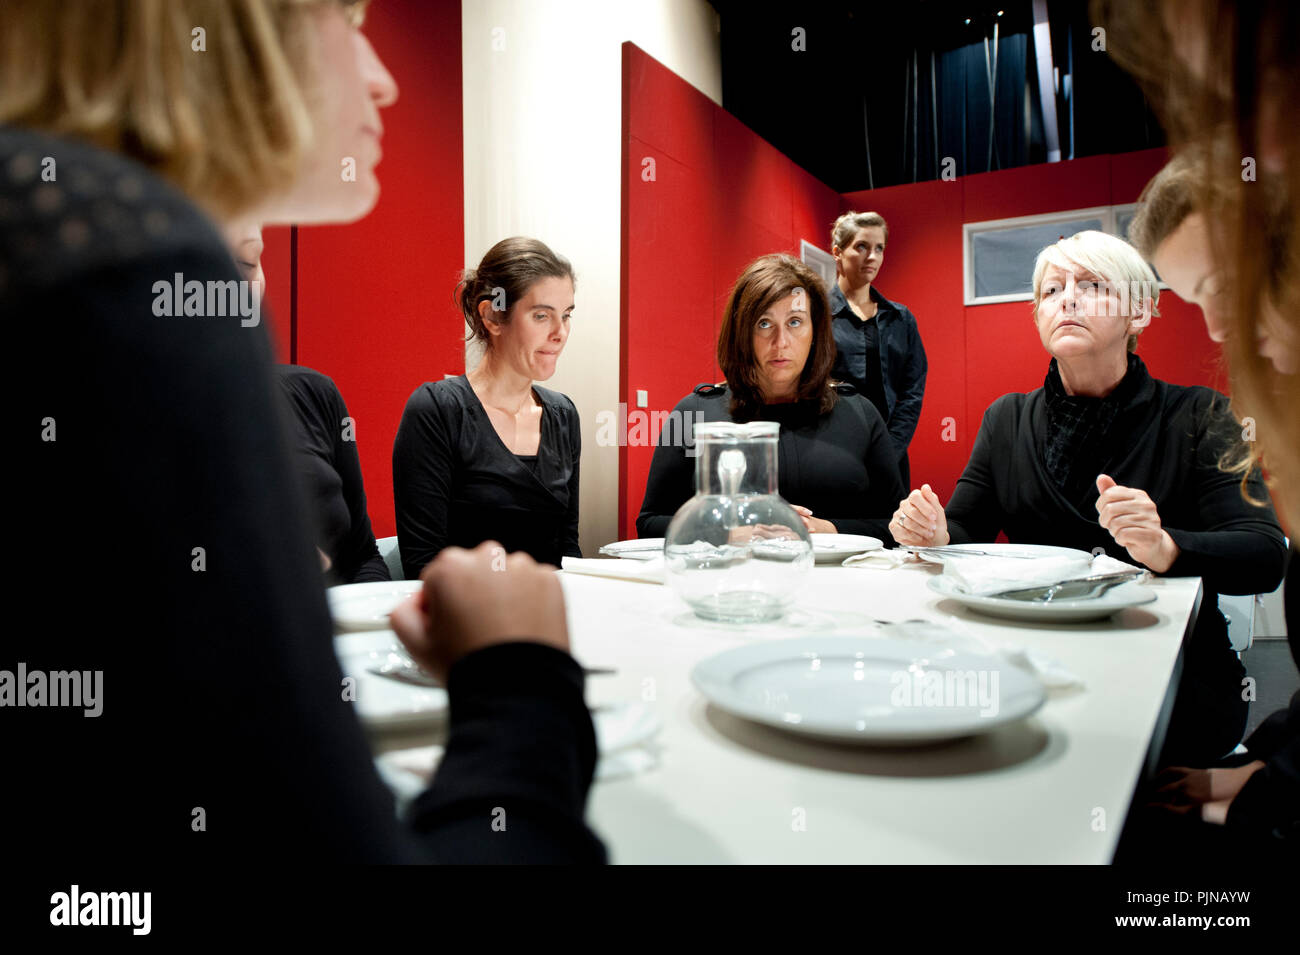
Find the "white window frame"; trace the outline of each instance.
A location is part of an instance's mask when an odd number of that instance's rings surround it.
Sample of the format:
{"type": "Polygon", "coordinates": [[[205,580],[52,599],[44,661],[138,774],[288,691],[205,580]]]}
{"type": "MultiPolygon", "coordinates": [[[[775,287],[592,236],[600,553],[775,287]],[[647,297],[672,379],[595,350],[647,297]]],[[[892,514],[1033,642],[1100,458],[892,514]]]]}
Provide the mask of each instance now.
{"type": "Polygon", "coordinates": [[[837,269],[836,261],[833,255],[801,238],[800,243],[800,255],[801,261],[813,268],[825,280],[828,292],[836,281],[837,269]]]}
{"type": "Polygon", "coordinates": [[[1102,230],[1112,235],[1116,234],[1115,209],[1125,207],[1101,206],[1042,214],[968,223],[963,223],[963,274],[964,304],[968,306],[1010,302],[1033,301],[1033,292],[1003,294],[977,297],[974,292],[975,280],[972,267],[972,243],[974,234],[1038,225],[1056,224],[1067,225],[1093,219],[1101,219],[1102,230]]]}
{"type": "Polygon", "coordinates": [[[1122,204],[1112,206],[1114,229],[1113,234],[1128,241],[1126,236],[1121,234],[1119,224],[1121,215],[1128,213],[1130,214],[1135,213],[1140,204],[1135,202],[1134,203],[1122,204]]]}

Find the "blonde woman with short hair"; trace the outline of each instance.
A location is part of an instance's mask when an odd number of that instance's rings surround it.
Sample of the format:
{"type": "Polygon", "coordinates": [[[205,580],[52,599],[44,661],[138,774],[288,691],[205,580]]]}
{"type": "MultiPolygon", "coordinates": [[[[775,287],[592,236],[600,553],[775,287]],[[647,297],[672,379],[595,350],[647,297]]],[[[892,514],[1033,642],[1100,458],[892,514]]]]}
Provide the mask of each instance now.
{"type": "MultiPolygon", "coordinates": [[[[1220,470],[1219,461],[1241,445],[1240,431],[1223,396],[1209,388],[1179,386],[1153,378],[1136,352],[1137,342],[1157,312],[1159,289],[1151,269],[1130,245],[1112,236],[1090,230],[1060,241],[1039,253],[1033,273],[1033,320],[1038,337],[1051,358],[1043,387],[1027,394],[1005,394],[986,411],[970,459],[945,509],[928,485],[912,491],[895,512],[890,527],[898,543],[916,546],[995,541],[1002,532],[1014,543],[1056,544],[1091,551],[1097,548],[1159,574],[1203,577],[1207,594],[1186,651],[1183,676],[1166,743],[1166,762],[1224,755],[1241,740],[1248,708],[1241,694],[1242,665],[1231,650],[1214,595],[1266,592],[1282,581],[1286,543],[1271,508],[1253,506],[1242,499],[1237,478],[1220,470]]],[[[1258,498],[1265,498],[1263,481],[1256,472],[1248,479],[1258,498]]]]}

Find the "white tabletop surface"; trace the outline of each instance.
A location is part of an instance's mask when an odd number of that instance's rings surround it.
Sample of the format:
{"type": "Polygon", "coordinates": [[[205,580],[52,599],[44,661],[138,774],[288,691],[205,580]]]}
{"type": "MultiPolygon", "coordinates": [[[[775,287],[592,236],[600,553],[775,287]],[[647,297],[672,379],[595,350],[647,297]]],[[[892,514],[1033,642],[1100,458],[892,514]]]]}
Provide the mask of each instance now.
{"type": "Polygon", "coordinates": [[[1155,579],[1156,601],[1101,622],[1050,627],[981,617],[926,589],[925,580],[940,568],[926,565],[887,570],[815,567],[795,611],[785,622],[738,628],[698,621],[668,587],[562,572],[574,655],[586,666],[616,666],[617,675],[588,678],[590,704],[643,700],[656,706],[663,724],[658,768],[630,777],[593,785],[587,819],[609,847],[612,862],[624,863],[889,863],[1110,862],[1201,583],[1198,579],[1155,579]],[[913,617],[946,622],[997,645],[1023,647],[1053,657],[1085,682],[1083,690],[1054,691],[1038,714],[983,736],[933,746],[892,749],[821,743],[732,717],[709,704],[690,683],[690,670],[698,660],[751,641],[826,633],[872,635],[871,619],[902,621],[913,617]]]}

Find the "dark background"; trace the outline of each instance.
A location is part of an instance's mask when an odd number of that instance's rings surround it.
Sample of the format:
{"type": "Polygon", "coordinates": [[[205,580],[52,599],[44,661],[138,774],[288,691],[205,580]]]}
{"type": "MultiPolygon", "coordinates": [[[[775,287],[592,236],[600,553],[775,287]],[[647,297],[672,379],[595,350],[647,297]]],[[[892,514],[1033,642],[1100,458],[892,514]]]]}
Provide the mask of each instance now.
{"type": "MultiPolygon", "coordinates": [[[[723,107],[833,189],[845,192],[940,178],[940,161],[951,155],[957,176],[1047,161],[1033,37],[1031,0],[1007,0],[1003,3],[908,0],[893,4],[831,0],[809,3],[762,3],[710,0],[720,17],[723,107]],[[994,24],[998,27],[996,104],[990,151],[990,79],[994,24]],[[794,28],[804,28],[806,51],[792,50],[794,28]]],[[[1049,0],[1048,11],[1054,63],[1062,79],[1056,93],[1062,160],[1163,146],[1165,138],[1139,89],[1104,52],[1094,51],[1087,0],[1049,0]]]]}

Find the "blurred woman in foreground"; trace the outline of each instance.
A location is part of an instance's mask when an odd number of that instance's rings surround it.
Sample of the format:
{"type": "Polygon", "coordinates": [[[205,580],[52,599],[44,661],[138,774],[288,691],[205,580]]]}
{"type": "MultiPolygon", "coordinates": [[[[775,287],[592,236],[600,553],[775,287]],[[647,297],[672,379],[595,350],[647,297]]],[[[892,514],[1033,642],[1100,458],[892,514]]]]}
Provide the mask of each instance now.
{"type": "MultiPolygon", "coordinates": [[[[1289,118],[1290,107],[1300,83],[1300,60],[1293,53],[1300,36],[1300,7],[1288,0],[1267,0],[1246,4],[1222,0],[1140,3],[1093,0],[1093,19],[1108,32],[1113,57],[1137,78],[1160,115],[1174,147],[1207,156],[1200,179],[1191,190],[1198,211],[1215,224],[1206,234],[1211,259],[1226,268],[1228,285],[1206,319],[1211,336],[1223,343],[1230,370],[1234,412],[1252,424],[1255,438],[1237,458],[1232,470],[1244,476],[1260,463],[1267,469],[1273,498],[1293,539],[1300,525],[1300,375],[1300,160],[1300,128],[1289,118]]],[[[1294,861],[1300,851],[1300,694],[1297,690],[1288,707],[1273,714],[1246,740],[1247,756],[1232,761],[1172,768],[1144,795],[1156,808],[1135,829],[1130,858],[1141,860],[1219,861],[1234,865],[1264,861],[1294,861]]],[[[1292,656],[1300,667],[1300,563],[1292,555],[1286,586],[1286,622],[1292,656]]]]}
{"type": "Polygon", "coordinates": [[[357,686],[339,672],[317,558],[277,416],[265,328],[253,318],[193,309],[173,315],[166,304],[191,288],[238,286],[238,275],[212,221],[349,222],[367,214],[378,198],[379,112],[398,91],[359,28],[364,3],[189,0],[69,3],[3,3],[0,12],[0,315],[10,319],[19,352],[38,369],[11,398],[19,420],[41,423],[41,439],[19,442],[22,507],[16,530],[31,553],[10,575],[48,616],[45,626],[9,635],[5,664],[99,675],[103,707],[94,720],[69,707],[15,709],[8,754],[40,787],[4,787],[17,826],[18,858],[249,861],[601,861],[604,849],[581,821],[596,754],[580,669],[570,657],[559,582],[521,554],[489,573],[489,549],[450,552],[425,570],[425,590],[394,613],[393,623],[415,657],[444,681],[451,699],[449,742],[438,774],[400,826],[354,710],[357,686]],[[76,576],[50,573],[78,544],[76,576]],[[355,160],[355,180],[339,177],[341,158],[355,160]],[[192,49],[197,23],[205,30],[206,50],[192,49]],[[509,825],[493,827],[494,810],[508,812],[509,825]]]}

